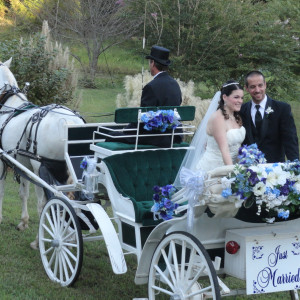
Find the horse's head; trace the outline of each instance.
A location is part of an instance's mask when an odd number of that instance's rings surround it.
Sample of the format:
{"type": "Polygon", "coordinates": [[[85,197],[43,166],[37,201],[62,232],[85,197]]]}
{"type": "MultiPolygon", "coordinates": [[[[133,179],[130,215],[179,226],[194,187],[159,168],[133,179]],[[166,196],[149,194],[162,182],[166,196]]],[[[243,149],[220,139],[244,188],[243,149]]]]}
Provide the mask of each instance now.
{"type": "Polygon", "coordinates": [[[13,74],[10,70],[9,68],[12,60],[12,58],[11,58],[5,62],[0,62],[0,89],[1,93],[6,92],[4,91],[11,89],[9,88],[14,87],[18,88],[18,85],[16,80],[13,74]]]}

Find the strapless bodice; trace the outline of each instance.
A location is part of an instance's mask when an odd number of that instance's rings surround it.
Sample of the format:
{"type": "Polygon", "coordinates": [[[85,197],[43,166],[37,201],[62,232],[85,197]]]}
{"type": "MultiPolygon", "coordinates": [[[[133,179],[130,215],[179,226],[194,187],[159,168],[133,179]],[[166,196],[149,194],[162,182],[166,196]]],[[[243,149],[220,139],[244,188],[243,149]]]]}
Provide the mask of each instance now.
{"type": "MultiPolygon", "coordinates": [[[[208,136],[206,150],[203,156],[200,160],[196,167],[198,169],[202,169],[208,171],[220,166],[224,165],[221,152],[217,143],[213,136],[208,136]]],[[[243,126],[236,129],[232,129],[228,130],[226,134],[230,153],[233,163],[237,162],[238,151],[243,141],[244,141],[246,132],[243,126]]]]}

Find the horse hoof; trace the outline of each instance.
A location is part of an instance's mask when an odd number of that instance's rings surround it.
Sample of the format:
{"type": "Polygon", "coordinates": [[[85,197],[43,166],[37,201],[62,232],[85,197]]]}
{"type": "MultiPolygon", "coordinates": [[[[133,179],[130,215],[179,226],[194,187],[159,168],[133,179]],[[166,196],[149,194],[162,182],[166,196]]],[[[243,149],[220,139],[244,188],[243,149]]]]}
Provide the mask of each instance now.
{"type": "Polygon", "coordinates": [[[17,230],[22,231],[23,231],[28,228],[28,224],[25,224],[21,222],[16,228],[17,230]]]}
{"type": "Polygon", "coordinates": [[[30,247],[34,250],[38,250],[39,249],[38,242],[36,241],[34,241],[30,243],[30,247]]]}

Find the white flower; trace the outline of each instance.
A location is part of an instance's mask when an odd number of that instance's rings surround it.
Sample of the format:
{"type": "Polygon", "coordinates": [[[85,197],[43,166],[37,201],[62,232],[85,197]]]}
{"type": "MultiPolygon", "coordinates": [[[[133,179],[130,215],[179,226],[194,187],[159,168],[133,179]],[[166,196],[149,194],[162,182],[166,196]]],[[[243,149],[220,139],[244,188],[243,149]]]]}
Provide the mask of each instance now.
{"type": "Polygon", "coordinates": [[[262,182],[260,182],[256,184],[253,188],[253,192],[255,196],[260,196],[264,194],[266,190],[266,187],[264,183],[262,182]]]}
{"type": "Polygon", "coordinates": [[[274,111],[270,106],[268,107],[267,107],[265,111],[266,115],[268,115],[274,112],[274,111]]]}
{"type": "Polygon", "coordinates": [[[289,172],[284,172],[280,166],[277,166],[273,168],[273,172],[271,172],[267,175],[266,180],[268,186],[284,185],[285,184],[287,179],[291,176],[289,172]]]}
{"type": "Polygon", "coordinates": [[[267,223],[271,224],[274,223],[275,219],[275,217],[271,217],[273,218],[267,218],[265,219],[267,223]]]}
{"type": "Polygon", "coordinates": [[[300,192],[300,175],[296,176],[292,179],[296,181],[294,185],[294,189],[295,188],[297,192],[300,192]]]}
{"type": "Polygon", "coordinates": [[[231,178],[229,179],[225,177],[224,176],[221,180],[222,187],[223,189],[230,188],[231,188],[231,184],[235,181],[236,178],[231,178]]]}

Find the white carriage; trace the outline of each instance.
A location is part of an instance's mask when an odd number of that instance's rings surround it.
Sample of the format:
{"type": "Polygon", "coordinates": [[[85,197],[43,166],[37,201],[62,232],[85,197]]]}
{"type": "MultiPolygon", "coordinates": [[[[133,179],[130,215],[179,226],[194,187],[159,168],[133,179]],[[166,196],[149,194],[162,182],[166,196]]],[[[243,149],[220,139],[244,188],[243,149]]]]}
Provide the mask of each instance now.
{"type": "MultiPolygon", "coordinates": [[[[250,223],[230,217],[210,217],[206,210],[207,205],[196,205],[193,211],[193,227],[188,226],[189,208],[184,198],[177,196],[180,206],[175,217],[168,221],[154,220],[150,210],[153,203],[152,197],[154,184],[161,186],[172,183],[188,146],[187,144],[175,145],[173,139],[175,134],[192,134],[191,125],[184,125],[184,131],[179,133],[171,132],[171,144],[169,148],[161,148],[144,145],[139,145],[137,136],[137,144],[128,145],[117,142],[105,143],[103,139],[110,131],[119,130],[125,123],[136,120],[139,127],[141,113],[148,108],[117,109],[115,123],[70,125],[65,127],[65,157],[68,170],[72,178],[71,184],[57,185],[49,183],[34,174],[6,153],[2,152],[4,157],[47,190],[49,198],[41,214],[39,229],[39,246],[42,263],[49,278],[63,286],[72,285],[80,274],[83,258],[83,242],[104,240],[114,273],[122,274],[128,271],[124,254],[136,254],[138,265],[135,277],[135,284],[148,284],[148,299],[219,299],[224,296],[243,294],[258,294],[286,290],[290,290],[292,299],[298,299],[297,291],[300,287],[299,263],[300,245],[298,241],[300,233],[298,220],[288,221],[273,225],[262,223],[250,223]],[[247,290],[232,290],[222,282],[222,277],[227,274],[245,280],[247,284],[247,290]],[[86,156],[95,163],[95,169],[89,173],[89,181],[84,180],[80,164],[86,156]],[[92,196],[99,193],[99,189],[108,195],[112,211],[92,196]],[[75,199],[70,201],[70,192],[75,199]]],[[[195,112],[193,107],[172,107],[180,113],[183,121],[192,120],[195,112]]],[[[209,179],[218,183],[219,178],[229,172],[226,167],[209,173],[209,179]]]]}

